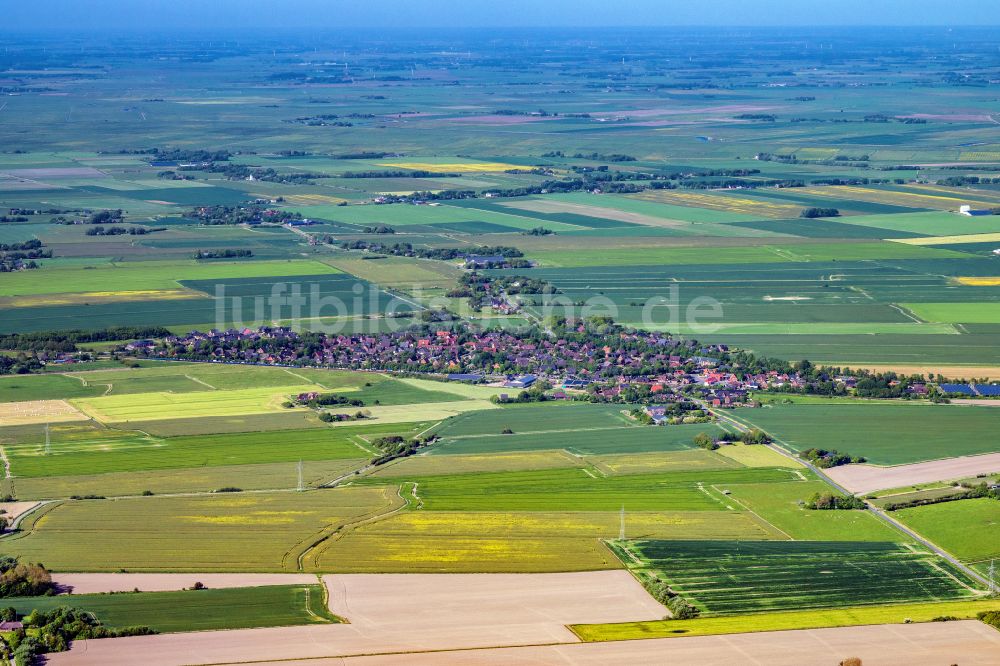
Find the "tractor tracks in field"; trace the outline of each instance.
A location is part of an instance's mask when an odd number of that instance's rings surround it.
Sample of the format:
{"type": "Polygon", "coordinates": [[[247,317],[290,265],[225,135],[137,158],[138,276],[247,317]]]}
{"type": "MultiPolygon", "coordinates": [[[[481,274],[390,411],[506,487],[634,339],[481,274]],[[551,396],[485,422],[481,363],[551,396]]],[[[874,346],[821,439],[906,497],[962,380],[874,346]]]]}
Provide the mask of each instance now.
{"type": "MultiPolygon", "coordinates": [[[[295,570],[304,573],[307,559],[311,557],[315,560],[321,553],[324,546],[330,542],[339,540],[349,533],[361,527],[385,520],[411,507],[413,503],[404,493],[404,487],[411,486],[410,493],[412,497],[416,498],[416,482],[406,482],[399,485],[396,490],[396,498],[387,495],[387,505],[337,525],[331,529],[325,529],[313,537],[311,541],[296,555],[295,570]]],[[[290,557],[294,555],[298,547],[294,547],[285,554],[282,563],[282,569],[289,569],[290,557]]]]}

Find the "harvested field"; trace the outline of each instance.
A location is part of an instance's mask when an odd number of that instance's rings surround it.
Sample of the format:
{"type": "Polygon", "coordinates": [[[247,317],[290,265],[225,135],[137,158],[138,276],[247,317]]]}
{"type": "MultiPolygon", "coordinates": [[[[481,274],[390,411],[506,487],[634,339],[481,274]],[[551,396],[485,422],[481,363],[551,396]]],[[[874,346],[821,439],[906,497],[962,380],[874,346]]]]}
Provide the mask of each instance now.
{"type": "MultiPolygon", "coordinates": [[[[672,621],[666,625],[683,633],[661,633],[658,639],[578,643],[576,637],[568,639],[554,627],[548,633],[524,623],[521,607],[484,619],[477,607],[461,605],[470,612],[456,626],[406,631],[408,617],[387,627],[373,617],[362,622],[357,613],[346,616],[352,624],[180,634],[89,641],[68,652],[48,656],[54,666],[133,666],[136,653],[143,653],[143,666],[178,666],[194,664],[251,662],[273,666],[293,666],[306,659],[317,666],[438,665],[485,666],[507,663],[568,665],[661,663],[667,658],[674,664],[731,664],[764,663],[779,666],[801,666],[805,664],[835,664],[850,654],[880,666],[959,663],[965,666],[993,666],[1000,643],[1000,632],[977,621],[927,623],[930,613],[956,612],[967,618],[969,613],[950,604],[928,604],[926,613],[916,615],[918,624],[902,625],[904,612],[882,613],[891,624],[741,633],[737,627],[718,627],[714,635],[685,635],[691,625],[730,622],[735,619],[672,621]],[[370,656],[339,657],[352,654],[370,656]]],[[[845,624],[873,624],[862,612],[853,623],[848,612],[845,624]]],[[[816,626],[798,613],[780,614],[798,617],[799,626],[816,626]]]]}
{"type": "Polygon", "coordinates": [[[768,664],[774,666],[801,666],[805,664],[837,664],[847,655],[860,655],[863,661],[881,666],[912,666],[916,663],[943,664],[957,661],[965,666],[987,666],[994,657],[1000,640],[996,631],[976,621],[966,621],[959,623],[913,626],[874,626],[749,634],[721,637],[692,637],[666,644],[667,639],[655,639],[572,645],[523,647],[500,650],[471,650],[458,652],[360,657],[343,660],[310,662],[316,666],[394,666],[404,664],[415,666],[492,666],[498,663],[529,663],[537,666],[574,664],[581,666],[615,664],[644,664],[661,663],[667,659],[674,664],[768,664]]]}
{"type": "MultiPolygon", "coordinates": [[[[892,371],[906,375],[914,374],[923,375],[930,375],[939,373],[950,378],[971,377],[993,379],[1000,379],[1000,366],[932,365],[890,364],[855,363],[845,362],[840,365],[859,369],[863,368],[876,372],[892,371]]],[[[1000,286],[1000,279],[998,279],[998,286],[1000,286]]]]}
{"type": "Polygon", "coordinates": [[[83,421],[89,420],[89,417],[81,412],[64,400],[34,400],[32,401],[0,403],[0,425],[10,426],[83,421]]]}
{"type": "Polygon", "coordinates": [[[992,232],[994,233],[983,233],[963,235],[939,236],[898,239],[888,239],[894,242],[912,245],[923,246],[951,245],[955,244],[996,242],[1000,241],[1000,233],[992,232]]]}
{"type": "Polygon", "coordinates": [[[29,501],[21,502],[4,502],[0,503],[0,510],[5,518],[11,523],[17,521],[17,519],[39,505],[39,502],[29,501]]]}
{"type": "Polygon", "coordinates": [[[52,664],[134,665],[136,654],[143,654],[145,666],[178,666],[182,664],[305,659],[361,654],[579,641],[565,625],[575,623],[621,622],[660,618],[665,612],[630,575],[621,570],[579,573],[514,575],[496,574],[468,575],[352,575],[324,577],[330,594],[330,610],[348,620],[351,624],[179,634],[82,642],[72,651],[58,656],[52,664]],[[419,614],[410,603],[400,603],[400,599],[421,599],[419,614]],[[589,601],[580,604],[581,595],[589,601]]]}
{"type": "Polygon", "coordinates": [[[918,484],[954,480],[975,476],[978,474],[1000,472],[1000,452],[982,455],[968,456],[911,464],[885,467],[863,464],[851,464],[825,470],[825,473],[837,483],[852,492],[862,494],[882,489],[897,488],[918,484]]]}

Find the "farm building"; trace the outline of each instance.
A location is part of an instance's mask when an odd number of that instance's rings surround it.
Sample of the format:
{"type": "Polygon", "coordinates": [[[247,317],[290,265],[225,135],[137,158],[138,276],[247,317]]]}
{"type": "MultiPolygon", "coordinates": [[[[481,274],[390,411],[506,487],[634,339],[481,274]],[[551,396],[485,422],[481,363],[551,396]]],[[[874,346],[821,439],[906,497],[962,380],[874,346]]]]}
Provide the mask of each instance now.
{"type": "Polygon", "coordinates": [[[969,205],[961,205],[959,211],[961,215],[973,217],[974,216],[985,216],[993,214],[988,210],[978,210],[974,209],[969,205]]]}
{"type": "Polygon", "coordinates": [[[504,266],[508,261],[505,257],[498,255],[491,256],[469,255],[465,257],[464,267],[470,269],[477,269],[500,268],[504,266]]]}
{"type": "Polygon", "coordinates": [[[537,377],[535,375],[528,374],[513,379],[507,382],[506,386],[510,388],[516,388],[525,389],[530,387],[537,381],[537,377]]]}

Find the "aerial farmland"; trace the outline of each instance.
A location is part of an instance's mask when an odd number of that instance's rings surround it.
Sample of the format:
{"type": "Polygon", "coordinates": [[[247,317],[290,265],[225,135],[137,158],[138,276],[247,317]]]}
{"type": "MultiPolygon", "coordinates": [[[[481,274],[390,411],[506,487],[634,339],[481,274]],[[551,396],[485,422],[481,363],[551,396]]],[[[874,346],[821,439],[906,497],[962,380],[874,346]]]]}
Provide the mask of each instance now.
{"type": "Polygon", "coordinates": [[[293,663],[572,663],[991,664],[1000,648],[1000,158],[996,31],[989,28],[820,28],[492,29],[308,32],[254,30],[239,39],[188,33],[119,35],[113,47],[24,25],[0,57],[0,665],[293,663]]]}

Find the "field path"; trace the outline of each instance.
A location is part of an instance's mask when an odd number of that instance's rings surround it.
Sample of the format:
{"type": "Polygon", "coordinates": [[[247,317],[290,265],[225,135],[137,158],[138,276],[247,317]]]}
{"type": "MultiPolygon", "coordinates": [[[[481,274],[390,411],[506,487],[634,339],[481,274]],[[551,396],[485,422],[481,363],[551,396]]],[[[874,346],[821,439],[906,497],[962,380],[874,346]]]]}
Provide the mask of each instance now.
{"type": "Polygon", "coordinates": [[[212,390],[218,390],[217,388],[206,382],[196,377],[189,375],[185,374],[184,377],[196,383],[204,386],[212,390]]]}
{"type": "Polygon", "coordinates": [[[11,463],[4,446],[0,445],[0,460],[2,460],[4,469],[4,479],[12,479],[11,468],[11,463]]]}

